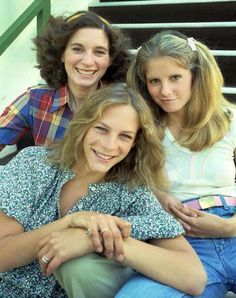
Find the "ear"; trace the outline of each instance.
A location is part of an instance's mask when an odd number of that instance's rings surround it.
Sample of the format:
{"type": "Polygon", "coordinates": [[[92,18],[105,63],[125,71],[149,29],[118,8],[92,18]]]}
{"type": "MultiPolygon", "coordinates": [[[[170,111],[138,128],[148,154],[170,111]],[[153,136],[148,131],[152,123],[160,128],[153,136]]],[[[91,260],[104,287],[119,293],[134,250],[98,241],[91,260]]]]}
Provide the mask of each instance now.
{"type": "Polygon", "coordinates": [[[64,63],[65,62],[64,53],[63,53],[61,57],[61,62],[64,63]]]}

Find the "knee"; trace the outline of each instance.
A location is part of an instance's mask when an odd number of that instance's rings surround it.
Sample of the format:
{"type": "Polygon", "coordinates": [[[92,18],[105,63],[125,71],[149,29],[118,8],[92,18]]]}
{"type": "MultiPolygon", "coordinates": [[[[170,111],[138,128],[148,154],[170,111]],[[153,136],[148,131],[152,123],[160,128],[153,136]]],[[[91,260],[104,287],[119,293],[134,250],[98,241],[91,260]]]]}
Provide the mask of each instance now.
{"type": "Polygon", "coordinates": [[[63,264],[56,270],[55,275],[57,279],[60,284],[65,290],[69,298],[70,297],[94,297],[94,293],[96,293],[96,297],[108,298],[114,297],[114,295],[133,273],[133,271],[131,268],[123,266],[118,263],[99,256],[100,255],[95,254],[91,254],[86,256],[74,259],[71,260],[63,264]]]}

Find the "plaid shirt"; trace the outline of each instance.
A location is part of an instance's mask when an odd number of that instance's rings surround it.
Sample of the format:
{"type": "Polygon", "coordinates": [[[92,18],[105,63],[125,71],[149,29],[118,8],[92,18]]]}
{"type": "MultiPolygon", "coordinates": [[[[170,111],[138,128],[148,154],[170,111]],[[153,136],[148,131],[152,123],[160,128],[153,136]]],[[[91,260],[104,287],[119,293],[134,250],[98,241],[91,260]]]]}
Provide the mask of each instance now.
{"type": "Polygon", "coordinates": [[[64,134],[65,130],[68,126],[68,124],[72,117],[73,113],[68,104],[69,98],[68,89],[64,86],[56,90],[44,85],[40,85],[30,88],[23,94],[16,99],[13,103],[8,106],[0,117],[0,150],[4,148],[7,145],[16,144],[18,141],[26,132],[31,130],[34,139],[35,145],[48,145],[49,143],[61,138],[64,134]]]}

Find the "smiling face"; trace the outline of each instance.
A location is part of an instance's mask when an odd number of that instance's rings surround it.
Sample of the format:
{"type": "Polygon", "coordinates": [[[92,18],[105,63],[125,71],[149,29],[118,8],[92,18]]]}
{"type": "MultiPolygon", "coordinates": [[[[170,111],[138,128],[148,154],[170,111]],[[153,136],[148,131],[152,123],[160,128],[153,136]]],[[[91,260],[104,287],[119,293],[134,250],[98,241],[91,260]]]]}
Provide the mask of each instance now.
{"type": "Polygon", "coordinates": [[[182,117],[186,103],[190,100],[192,89],[192,76],[191,71],[184,68],[179,65],[173,58],[166,56],[162,57],[154,58],[147,62],[146,67],[146,81],[148,90],[152,98],[165,112],[170,113],[174,113],[182,117]]]}
{"type": "Polygon", "coordinates": [[[84,151],[85,165],[87,172],[94,172],[94,174],[104,176],[111,168],[126,157],[134,145],[135,138],[139,127],[139,122],[137,112],[132,106],[126,105],[113,105],[113,106],[106,108],[102,115],[102,117],[90,128],[85,136],[83,144],[84,151]]]}
{"type": "Polygon", "coordinates": [[[75,90],[78,88],[88,88],[97,89],[99,81],[105,73],[110,64],[109,47],[109,42],[107,37],[105,33],[102,29],[92,28],[83,28],[75,32],[68,42],[62,58],[68,77],[68,84],[71,90],[75,90]]]}

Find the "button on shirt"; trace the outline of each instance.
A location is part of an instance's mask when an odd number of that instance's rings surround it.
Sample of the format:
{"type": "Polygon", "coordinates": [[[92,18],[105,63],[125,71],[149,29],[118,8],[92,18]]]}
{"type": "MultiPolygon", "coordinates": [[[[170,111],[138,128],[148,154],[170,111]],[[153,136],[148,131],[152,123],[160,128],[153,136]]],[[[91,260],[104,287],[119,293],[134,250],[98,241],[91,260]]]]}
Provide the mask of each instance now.
{"type": "MultiPolygon", "coordinates": [[[[75,178],[75,174],[69,169],[61,170],[47,161],[48,151],[45,147],[36,147],[25,148],[1,170],[0,191],[0,209],[7,215],[14,218],[23,225],[25,231],[36,229],[59,218],[60,214],[59,204],[61,188],[68,181],[75,178]]],[[[84,196],[71,208],[68,213],[83,211],[95,211],[118,216],[130,222],[132,226],[132,237],[142,240],[146,240],[152,238],[170,238],[184,233],[182,226],[169,214],[162,209],[154,194],[145,187],[137,187],[133,189],[129,189],[126,185],[116,182],[103,183],[91,184],[89,187],[88,193],[84,196]]],[[[42,275],[37,260],[32,263],[0,274],[0,297],[67,297],[58,284],[53,275],[47,277],[42,275]]]]}

